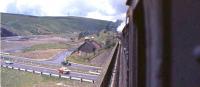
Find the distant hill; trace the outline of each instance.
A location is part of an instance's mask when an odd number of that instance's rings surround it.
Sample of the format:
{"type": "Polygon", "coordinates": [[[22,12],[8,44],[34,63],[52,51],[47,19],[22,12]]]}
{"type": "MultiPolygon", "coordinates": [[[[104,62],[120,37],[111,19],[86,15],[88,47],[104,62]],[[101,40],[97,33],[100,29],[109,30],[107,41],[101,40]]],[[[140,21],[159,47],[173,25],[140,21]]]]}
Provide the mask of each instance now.
{"type": "MultiPolygon", "coordinates": [[[[54,17],[36,16],[32,16],[15,14],[1,13],[1,31],[4,29],[3,31],[5,31],[11,35],[33,35],[52,34],[61,34],[66,33],[64,34],[75,32],[79,32],[77,33],[84,32],[88,32],[92,33],[101,31],[103,29],[111,30],[115,30],[119,24],[110,21],[100,20],[88,18],[78,17],[71,16],[61,17],[54,17]]],[[[2,33],[4,33],[5,32],[0,32],[5,36],[7,35],[2,33]]]]}

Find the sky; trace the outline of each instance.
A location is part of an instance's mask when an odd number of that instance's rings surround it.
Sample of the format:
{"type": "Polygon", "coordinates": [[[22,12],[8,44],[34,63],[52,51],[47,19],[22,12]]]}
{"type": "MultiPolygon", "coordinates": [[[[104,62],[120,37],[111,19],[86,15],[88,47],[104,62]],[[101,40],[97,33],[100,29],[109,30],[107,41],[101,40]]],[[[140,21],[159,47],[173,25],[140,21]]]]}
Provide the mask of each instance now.
{"type": "Polygon", "coordinates": [[[126,0],[0,0],[0,12],[9,13],[21,14],[39,16],[77,16],[91,18],[104,20],[115,21],[118,19],[123,20],[125,20],[126,13],[127,9],[127,7],[125,4],[126,0]]]}

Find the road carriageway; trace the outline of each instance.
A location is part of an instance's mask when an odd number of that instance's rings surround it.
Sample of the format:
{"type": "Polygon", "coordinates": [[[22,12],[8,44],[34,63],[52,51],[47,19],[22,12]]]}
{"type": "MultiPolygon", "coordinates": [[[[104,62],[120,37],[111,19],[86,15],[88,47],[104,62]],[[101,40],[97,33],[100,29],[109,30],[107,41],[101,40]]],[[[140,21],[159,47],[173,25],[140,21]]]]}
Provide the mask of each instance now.
{"type": "Polygon", "coordinates": [[[65,78],[75,80],[83,81],[88,82],[95,83],[98,78],[98,75],[82,74],[84,73],[71,72],[68,74],[59,74],[57,70],[56,69],[52,69],[43,67],[40,67],[28,65],[16,63],[10,64],[5,64],[2,60],[1,62],[1,67],[10,68],[10,69],[14,69],[22,71],[29,72],[37,74],[50,76],[54,77],[65,78]]]}
{"type": "MultiPolygon", "coordinates": [[[[27,64],[29,65],[40,66],[54,68],[58,68],[62,67],[61,63],[56,63],[49,61],[40,61],[28,58],[14,56],[8,55],[1,55],[1,59],[6,60],[8,60],[22,64],[27,64]]],[[[89,71],[101,70],[101,67],[98,67],[86,65],[69,62],[71,63],[71,66],[68,66],[71,68],[80,70],[89,71]]]]}
{"type": "Polygon", "coordinates": [[[82,69],[82,70],[87,71],[87,73],[78,71],[79,70],[73,70],[70,72],[71,73],[66,75],[62,74],[62,75],[58,73],[57,69],[58,69],[63,66],[56,63],[53,63],[49,61],[38,61],[31,59],[20,57],[13,56],[9,55],[1,55],[1,67],[5,67],[9,68],[16,69],[24,71],[36,73],[46,75],[52,76],[56,76],[62,78],[66,78],[78,80],[82,81],[86,81],[94,83],[97,79],[100,76],[92,74],[88,74],[87,75],[88,71],[96,70],[100,69],[100,67],[96,67],[79,64],[73,63],[71,64],[75,66],[69,66],[69,69],[71,69],[70,67],[82,69]],[[4,63],[3,60],[8,60],[14,62],[14,63],[9,65],[4,63]]]}

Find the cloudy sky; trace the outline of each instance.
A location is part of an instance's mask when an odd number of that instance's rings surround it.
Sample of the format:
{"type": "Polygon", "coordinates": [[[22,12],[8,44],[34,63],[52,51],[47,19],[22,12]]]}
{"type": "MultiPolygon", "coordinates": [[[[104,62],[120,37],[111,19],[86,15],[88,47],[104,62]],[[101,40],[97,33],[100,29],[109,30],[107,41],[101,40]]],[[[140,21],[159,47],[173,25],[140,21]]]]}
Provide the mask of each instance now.
{"type": "Polygon", "coordinates": [[[43,16],[78,16],[92,18],[106,20],[114,21],[117,19],[125,20],[125,15],[127,8],[125,4],[126,0],[0,0],[0,12],[9,13],[24,14],[28,15],[43,16]]]}
{"type": "Polygon", "coordinates": [[[122,19],[125,15],[125,13],[127,8],[125,5],[125,1],[127,0],[0,0],[0,12],[12,13],[23,14],[41,16],[69,16],[67,15],[74,16],[79,16],[93,18],[99,19],[110,20],[122,19]]]}

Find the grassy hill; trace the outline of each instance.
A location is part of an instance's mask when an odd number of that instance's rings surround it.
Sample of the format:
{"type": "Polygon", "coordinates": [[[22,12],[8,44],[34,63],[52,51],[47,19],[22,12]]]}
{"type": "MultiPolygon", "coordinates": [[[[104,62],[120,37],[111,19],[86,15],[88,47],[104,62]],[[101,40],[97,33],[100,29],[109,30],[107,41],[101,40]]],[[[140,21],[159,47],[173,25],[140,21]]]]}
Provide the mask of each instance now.
{"type": "Polygon", "coordinates": [[[21,35],[33,35],[52,34],[61,34],[66,33],[64,34],[75,32],[98,32],[102,30],[103,29],[109,29],[111,25],[116,27],[115,23],[110,21],[99,20],[87,18],[77,17],[70,16],[62,17],[48,17],[32,16],[15,14],[1,13],[1,26],[7,30],[14,33],[14,34],[21,35]]]}

